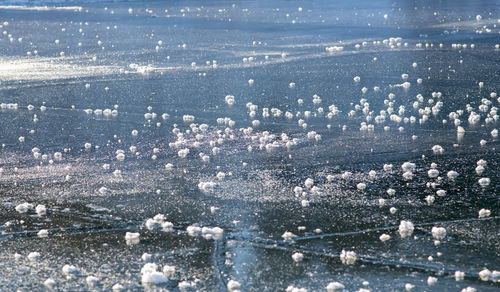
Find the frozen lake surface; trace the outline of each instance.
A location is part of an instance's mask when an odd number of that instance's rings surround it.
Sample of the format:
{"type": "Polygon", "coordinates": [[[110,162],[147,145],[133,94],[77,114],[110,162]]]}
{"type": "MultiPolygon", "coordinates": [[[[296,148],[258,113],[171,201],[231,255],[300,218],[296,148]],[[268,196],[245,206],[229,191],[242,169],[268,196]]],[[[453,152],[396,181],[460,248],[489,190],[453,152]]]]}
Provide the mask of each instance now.
{"type": "Polygon", "coordinates": [[[384,291],[498,291],[500,287],[500,147],[498,135],[500,98],[500,6],[498,1],[233,1],[19,1],[0,1],[0,290],[10,291],[384,291]]]}

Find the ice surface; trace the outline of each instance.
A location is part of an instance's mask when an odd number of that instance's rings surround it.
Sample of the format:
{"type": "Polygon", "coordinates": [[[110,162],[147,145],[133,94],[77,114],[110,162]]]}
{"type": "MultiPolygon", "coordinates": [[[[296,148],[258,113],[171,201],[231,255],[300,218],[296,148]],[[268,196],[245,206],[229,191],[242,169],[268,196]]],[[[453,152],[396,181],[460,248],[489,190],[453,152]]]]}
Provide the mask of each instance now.
{"type": "Polygon", "coordinates": [[[14,0],[0,2],[0,269],[0,287],[9,291],[59,290],[64,291],[361,291],[498,291],[499,206],[498,71],[499,6],[495,1],[442,2],[298,1],[112,1],[14,0]]]}

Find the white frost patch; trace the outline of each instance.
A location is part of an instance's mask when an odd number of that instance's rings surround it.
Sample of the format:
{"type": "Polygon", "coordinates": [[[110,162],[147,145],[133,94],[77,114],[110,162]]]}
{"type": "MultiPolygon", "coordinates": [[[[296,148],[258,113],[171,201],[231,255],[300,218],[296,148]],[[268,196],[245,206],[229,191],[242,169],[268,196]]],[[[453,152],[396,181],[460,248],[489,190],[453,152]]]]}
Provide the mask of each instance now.
{"type": "Polygon", "coordinates": [[[168,278],[161,272],[157,271],[158,267],[156,264],[152,263],[146,263],[141,270],[142,277],[141,278],[141,282],[144,284],[159,284],[164,283],[168,281],[168,278]]]}
{"type": "Polygon", "coordinates": [[[390,240],[391,236],[387,234],[383,234],[378,238],[383,242],[390,240]]]}
{"type": "Polygon", "coordinates": [[[430,286],[431,286],[437,283],[438,279],[435,277],[429,276],[427,280],[427,284],[430,286]]]}
{"type": "Polygon", "coordinates": [[[453,180],[459,176],[459,173],[455,171],[452,170],[448,172],[447,175],[448,179],[453,180]]]}
{"type": "Polygon", "coordinates": [[[178,156],[182,158],[186,158],[190,151],[188,148],[185,148],[178,151],[178,156]]]}
{"type": "Polygon", "coordinates": [[[175,277],[176,266],[165,265],[163,268],[163,274],[168,277],[171,278],[175,277]]]}
{"type": "Polygon", "coordinates": [[[292,240],[292,239],[296,237],[296,235],[291,232],[287,231],[283,233],[282,238],[286,241],[292,240]]]}
{"type": "Polygon", "coordinates": [[[178,287],[181,292],[194,291],[196,286],[196,284],[195,282],[183,281],[181,282],[179,282],[178,287]]]}
{"type": "Polygon", "coordinates": [[[314,180],[310,178],[307,178],[305,181],[304,185],[308,188],[311,188],[314,184],[314,180]]]}
{"type": "Polygon", "coordinates": [[[34,261],[39,260],[41,256],[39,252],[33,252],[29,253],[27,257],[30,261],[34,261]]]}
{"type": "Polygon", "coordinates": [[[54,289],[57,284],[52,278],[49,278],[44,281],[44,286],[45,286],[50,289],[54,289]]]}
{"type": "Polygon", "coordinates": [[[25,203],[20,204],[15,207],[15,210],[19,213],[24,214],[22,213],[27,213],[29,211],[33,209],[33,205],[25,202],[25,203]]]}
{"type": "Polygon", "coordinates": [[[36,213],[40,216],[42,216],[46,215],[47,210],[45,205],[37,205],[35,209],[36,213]]]}
{"type": "Polygon", "coordinates": [[[456,281],[460,281],[464,279],[465,275],[465,273],[461,271],[455,271],[454,276],[456,281]]]}
{"type": "Polygon", "coordinates": [[[489,186],[490,183],[490,179],[488,178],[481,178],[478,180],[478,184],[479,183],[481,187],[485,187],[489,186]]]}
{"type": "Polygon", "coordinates": [[[446,229],[442,227],[432,227],[431,231],[434,238],[438,240],[441,240],[445,238],[446,236],[446,229]]]}
{"type": "Polygon", "coordinates": [[[361,191],[365,190],[366,188],[366,184],[364,183],[358,183],[357,185],[357,189],[361,191]]]}
{"type": "Polygon", "coordinates": [[[202,236],[206,239],[218,239],[222,238],[224,232],[222,228],[218,227],[211,228],[209,227],[203,227],[201,230],[202,236]]]}
{"type": "Polygon", "coordinates": [[[157,271],[158,267],[157,264],[153,263],[146,263],[141,269],[141,274],[150,273],[156,271],[157,271]]]}
{"type": "Polygon", "coordinates": [[[217,185],[213,182],[209,182],[211,181],[207,182],[200,182],[198,185],[199,189],[204,192],[209,193],[214,191],[216,186],[217,185]]]}
{"type": "Polygon", "coordinates": [[[44,229],[40,230],[37,234],[37,236],[41,238],[45,238],[48,237],[48,230],[44,229]]]}
{"type": "Polygon", "coordinates": [[[225,100],[227,104],[231,106],[232,105],[235,103],[235,97],[232,95],[226,95],[225,100]]]}
{"type": "Polygon", "coordinates": [[[478,273],[481,280],[484,281],[489,281],[491,275],[491,271],[487,269],[485,269],[483,270],[478,273]]]}
{"type": "Polygon", "coordinates": [[[296,262],[301,262],[303,260],[304,256],[302,253],[298,252],[297,252],[292,255],[292,259],[296,262]]]}
{"type": "Polygon", "coordinates": [[[444,153],[444,151],[443,147],[440,146],[440,145],[436,145],[432,147],[433,152],[436,154],[440,154],[444,153]]]}
{"type": "Polygon", "coordinates": [[[309,291],[305,288],[299,288],[292,285],[291,285],[287,287],[285,291],[288,292],[306,292],[309,291]]]}
{"type": "Polygon", "coordinates": [[[342,283],[338,282],[330,282],[326,287],[327,291],[330,292],[334,292],[341,291],[345,289],[345,287],[342,283]]]}
{"type": "Polygon", "coordinates": [[[439,176],[439,171],[435,169],[430,169],[428,172],[429,179],[430,178],[435,178],[439,176]]]}
{"type": "Polygon", "coordinates": [[[241,286],[241,285],[238,281],[232,280],[230,280],[227,285],[228,292],[229,291],[234,291],[238,290],[241,286]]]}
{"type": "Polygon", "coordinates": [[[404,172],[413,172],[415,170],[416,166],[416,164],[414,163],[408,162],[406,162],[401,165],[403,166],[401,166],[404,172]]]}
{"type": "Polygon", "coordinates": [[[126,288],[122,285],[118,283],[112,286],[112,288],[113,291],[121,291],[125,289],[126,288]]]}
{"type": "Polygon", "coordinates": [[[145,262],[147,262],[151,261],[152,257],[152,255],[148,253],[144,253],[141,257],[141,260],[145,262]]]}
{"type": "Polygon", "coordinates": [[[436,190],[436,194],[441,197],[445,196],[446,195],[446,191],[441,189],[437,191],[436,190]]]}
{"type": "Polygon", "coordinates": [[[165,221],[165,216],[162,214],[158,214],[151,218],[147,219],[145,224],[146,228],[150,230],[159,229],[165,227],[166,230],[163,231],[170,231],[169,229],[173,227],[173,224],[165,221]]]}
{"type": "Polygon", "coordinates": [[[98,280],[100,279],[94,276],[90,275],[91,276],[87,276],[86,279],[87,285],[90,287],[94,287],[98,285],[100,281],[98,280]]]}
{"type": "Polygon", "coordinates": [[[491,211],[488,209],[483,208],[481,209],[480,209],[478,213],[479,213],[479,218],[483,218],[488,217],[491,215],[491,211]]]}
{"type": "Polygon", "coordinates": [[[140,241],[140,233],[126,232],[125,238],[127,246],[128,245],[138,244],[140,241]]]}
{"type": "Polygon", "coordinates": [[[342,263],[347,265],[351,265],[355,263],[357,259],[357,256],[355,252],[353,251],[348,251],[342,250],[341,254],[340,255],[340,259],[342,263]]]}
{"type": "Polygon", "coordinates": [[[79,272],[79,271],[75,266],[66,264],[66,265],[63,266],[62,271],[65,275],[69,276],[70,275],[78,274],[79,272]]]}
{"type": "Polygon", "coordinates": [[[196,226],[188,226],[186,230],[188,234],[188,235],[193,236],[197,236],[201,234],[202,229],[200,227],[196,226]]]}
{"type": "Polygon", "coordinates": [[[399,228],[399,232],[401,237],[404,238],[409,236],[413,233],[414,229],[414,226],[412,222],[403,220],[400,223],[399,228]]]}

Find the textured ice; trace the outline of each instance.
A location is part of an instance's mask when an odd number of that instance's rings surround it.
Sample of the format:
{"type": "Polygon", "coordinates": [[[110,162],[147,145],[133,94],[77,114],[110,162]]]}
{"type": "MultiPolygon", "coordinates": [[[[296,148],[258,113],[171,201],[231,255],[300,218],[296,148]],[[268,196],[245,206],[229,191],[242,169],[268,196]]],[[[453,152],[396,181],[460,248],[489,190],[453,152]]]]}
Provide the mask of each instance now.
{"type": "Polygon", "coordinates": [[[498,122],[497,45],[499,10],[496,1],[415,3],[363,3],[344,1],[274,1],[224,2],[112,1],[13,0],[0,2],[0,126],[0,259],[1,265],[0,286],[7,291],[59,290],[64,291],[241,291],[448,291],[496,291],[499,278],[496,249],[498,245],[498,122]]]}

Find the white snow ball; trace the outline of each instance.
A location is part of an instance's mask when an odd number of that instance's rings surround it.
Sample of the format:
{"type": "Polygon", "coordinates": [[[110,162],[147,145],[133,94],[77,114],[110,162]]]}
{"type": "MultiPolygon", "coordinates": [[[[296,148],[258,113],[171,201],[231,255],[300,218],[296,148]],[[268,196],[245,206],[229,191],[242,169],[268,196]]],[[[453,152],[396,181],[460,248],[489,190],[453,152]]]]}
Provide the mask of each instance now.
{"type": "Polygon", "coordinates": [[[399,232],[401,237],[404,238],[409,236],[413,233],[414,229],[414,226],[412,222],[404,220],[403,219],[400,223],[399,228],[399,232]]]}
{"type": "Polygon", "coordinates": [[[35,209],[36,213],[40,216],[42,216],[46,215],[47,210],[45,205],[37,205],[35,209]]]}
{"type": "Polygon", "coordinates": [[[173,278],[175,277],[176,266],[165,265],[163,268],[163,273],[166,277],[173,278]]]}
{"type": "Polygon", "coordinates": [[[152,272],[142,274],[141,281],[143,284],[158,284],[165,283],[169,280],[168,279],[163,273],[156,271],[152,271],[152,272]]]}
{"type": "Polygon", "coordinates": [[[65,275],[71,275],[78,274],[79,272],[79,271],[76,267],[72,265],[67,264],[63,266],[62,271],[65,275]]]}
{"type": "Polygon", "coordinates": [[[484,269],[478,273],[481,280],[484,281],[489,281],[491,275],[491,271],[487,269],[484,269]]]}
{"type": "Polygon", "coordinates": [[[327,292],[336,292],[341,291],[345,289],[345,287],[342,283],[338,282],[331,282],[326,286],[327,292]]]}
{"type": "Polygon", "coordinates": [[[455,171],[451,170],[452,171],[448,171],[447,175],[448,179],[452,180],[456,179],[459,175],[459,173],[455,171]]]}
{"type": "Polygon", "coordinates": [[[86,281],[88,285],[88,286],[93,287],[97,286],[99,283],[99,279],[96,277],[91,275],[86,277],[86,281]]]}
{"type": "Polygon", "coordinates": [[[238,290],[241,286],[241,285],[238,281],[232,280],[231,280],[227,283],[227,287],[228,291],[233,291],[238,290]]]}
{"type": "Polygon", "coordinates": [[[41,229],[37,234],[37,236],[41,238],[45,238],[48,237],[49,232],[47,232],[49,231],[45,229],[41,229]]]}
{"type": "Polygon", "coordinates": [[[461,271],[455,271],[454,276],[456,281],[460,281],[464,279],[465,275],[465,273],[461,271]]]}
{"type": "Polygon", "coordinates": [[[429,276],[427,280],[427,284],[430,286],[434,285],[435,284],[436,284],[438,279],[435,277],[429,276]]]}
{"type": "Polygon", "coordinates": [[[411,291],[415,286],[410,283],[406,283],[405,286],[405,290],[407,291],[411,291]]]}
{"type": "Polygon", "coordinates": [[[341,254],[340,255],[340,259],[342,263],[347,265],[351,265],[355,263],[357,259],[357,256],[355,252],[353,251],[348,251],[342,250],[341,254]]]}
{"type": "Polygon", "coordinates": [[[361,191],[365,190],[366,188],[366,184],[364,183],[358,183],[357,185],[357,189],[361,191]]]}
{"type": "Polygon", "coordinates": [[[436,169],[430,169],[428,172],[429,179],[430,178],[434,178],[438,177],[439,173],[440,172],[436,169]]]}
{"type": "Polygon", "coordinates": [[[296,237],[296,235],[291,232],[287,231],[284,234],[283,232],[282,238],[286,241],[292,240],[292,239],[296,237]]]}
{"type": "Polygon", "coordinates": [[[441,189],[437,191],[436,190],[436,194],[441,197],[445,196],[446,195],[446,191],[441,189]]]}
{"type": "Polygon", "coordinates": [[[481,209],[480,209],[478,213],[479,213],[479,218],[485,218],[490,216],[491,215],[491,211],[488,209],[483,208],[481,209]]]}
{"type": "Polygon", "coordinates": [[[304,185],[308,188],[311,188],[314,184],[314,180],[310,178],[307,178],[305,181],[304,185]]]}
{"type": "Polygon", "coordinates": [[[414,163],[409,162],[405,162],[401,167],[402,167],[403,171],[407,172],[409,171],[411,172],[415,170],[416,166],[416,164],[414,163]]]}
{"type": "Polygon", "coordinates": [[[57,284],[52,278],[49,278],[45,280],[43,284],[49,289],[54,289],[57,284]]]}
{"type": "Polygon", "coordinates": [[[194,237],[195,236],[199,236],[201,234],[202,230],[203,229],[197,226],[188,226],[186,229],[186,230],[188,234],[189,235],[194,237]]]}
{"type": "Polygon", "coordinates": [[[485,187],[489,186],[490,183],[490,179],[488,178],[481,178],[478,180],[478,184],[479,183],[481,187],[485,187]]]}
{"type": "Polygon", "coordinates": [[[432,227],[431,231],[432,233],[432,235],[435,239],[440,240],[444,239],[446,236],[446,229],[443,227],[432,227]]]}
{"type": "Polygon", "coordinates": [[[125,287],[119,283],[116,283],[116,284],[112,286],[112,290],[115,291],[121,291],[125,289],[125,287]]]}
{"type": "Polygon", "coordinates": [[[41,257],[40,253],[38,252],[30,252],[27,257],[30,261],[35,261],[40,259],[41,257]]]}
{"type": "Polygon", "coordinates": [[[138,244],[140,241],[140,233],[128,232],[126,232],[125,237],[125,238],[127,245],[129,245],[138,244]]]}
{"type": "Polygon", "coordinates": [[[442,147],[439,145],[435,145],[432,147],[432,151],[436,154],[440,154],[444,153],[444,151],[443,147],[442,147]]]}
{"type": "Polygon", "coordinates": [[[380,241],[384,242],[390,240],[391,236],[387,234],[383,234],[379,237],[380,241]]]}
{"type": "Polygon", "coordinates": [[[292,259],[296,262],[300,262],[302,261],[304,257],[303,253],[297,252],[292,255],[292,259]]]}
{"type": "Polygon", "coordinates": [[[22,203],[16,206],[15,209],[18,213],[22,213],[20,214],[26,213],[33,209],[33,205],[29,203],[25,202],[26,203],[22,203]]]}

